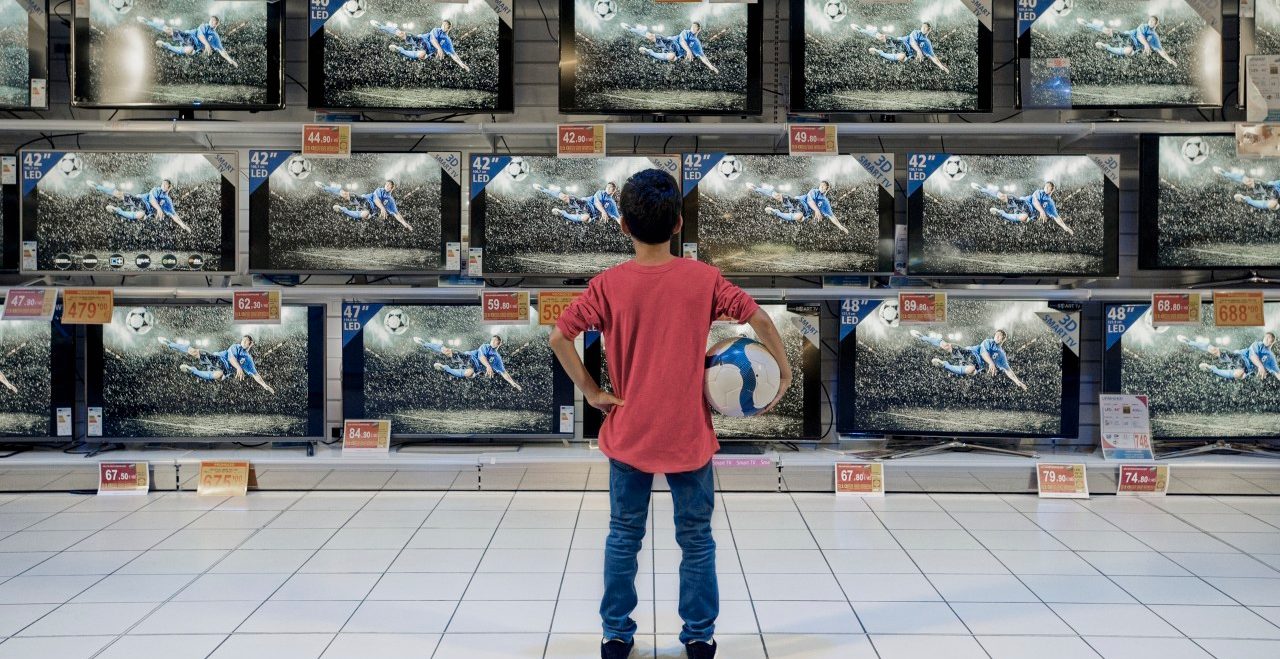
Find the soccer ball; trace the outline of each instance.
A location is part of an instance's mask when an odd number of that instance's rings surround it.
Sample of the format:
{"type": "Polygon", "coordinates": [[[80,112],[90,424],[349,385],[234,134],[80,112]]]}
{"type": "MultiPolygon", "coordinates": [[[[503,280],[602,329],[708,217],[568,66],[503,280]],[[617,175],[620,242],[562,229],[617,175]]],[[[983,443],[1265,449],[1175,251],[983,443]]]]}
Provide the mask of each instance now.
{"type": "Polygon", "coordinates": [[[1071,13],[1074,6],[1074,0],[1056,0],[1049,9],[1049,13],[1054,16],[1063,17],[1071,13]]]}
{"type": "Polygon", "coordinates": [[[73,153],[68,153],[61,158],[57,165],[58,171],[68,178],[76,178],[81,174],[83,167],[83,163],[79,156],[73,153]]]}
{"type": "Polygon", "coordinates": [[[134,0],[109,0],[108,3],[109,7],[118,14],[126,14],[130,12],[134,5],[134,0]]]}
{"type": "Polygon", "coordinates": [[[616,7],[613,0],[596,0],[593,7],[594,11],[599,18],[606,21],[612,20],[616,15],[616,7]]]}
{"type": "Polygon", "coordinates": [[[946,160],[942,166],[942,173],[949,179],[953,181],[958,181],[963,179],[967,172],[967,165],[965,161],[958,156],[951,156],[946,160]]]}
{"type": "Polygon", "coordinates": [[[396,308],[388,311],[383,318],[383,327],[390,333],[394,335],[400,335],[407,331],[409,322],[402,309],[396,308]]]}
{"type": "Polygon", "coordinates": [[[358,18],[365,14],[366,8],[366,4],[365,0],[347,0],[342,6],[343,12],[351,18],[358,18]]]}
{"type": "Polygon", "coordinates": [[[743,169],[740,161],[735,156],[724,156],[716,165],[716,171],[727,180],[734,180],[739,177],[743,169]]]}
{"type": "Polygon", "coordinates": [[[744,337],[722,340],[707,351],[704,381],[706,398],[711,407],[722,415],[733,417],[754,416],[770,403],[777,394],[780,386],[780,369],[775,359],[760,342],[744,337]]]}
{"type": "Polygon", "coordinates": [[[878,309],[879,318],[884,324],[891,327],[895,327],[899,326],[899,308],[897,300],[886,300],[882,301],[878,309]]]}
{"type": "Polygon", "coordinates": [[[530,169],[528,163],[519,157],[514,157],[504,169],[505,173],[509,175],[514,181],[521,181],[528,177],[530,169]]]}
{"type": "Polygon", "coordinates": [[[1205,161],[1210,154],[1209,146],[1205,143],[1201,137],[1190,137],[1183,142],[1181,149],[1181,153],[1183,158],[1192,164],[1199,164],[1205,161]]]}
{"type": "Polygon", "coordinates": [[[827,0],[824,6],[824,13],[829,20],[833,22],[840,22],[846,17],[847,11],[845,4],[840,0],[827,0]]]}
{"type": "Polygon", "coordinates": [[[295,156],[288,161],[286,168],[289,174],[296,179],[306,179],[310,174],[313,167],[309,160],[302,157],[295,156]]]}
{"type": "Polygon", "coordinates": [[[152,315],[146,308],[141,307],[137,307],[130,310],[127,314],[125,320],[125,325],[127,329],[133,333],[141,335],[150,332],[154,325],[154,319],[152,315]]]}

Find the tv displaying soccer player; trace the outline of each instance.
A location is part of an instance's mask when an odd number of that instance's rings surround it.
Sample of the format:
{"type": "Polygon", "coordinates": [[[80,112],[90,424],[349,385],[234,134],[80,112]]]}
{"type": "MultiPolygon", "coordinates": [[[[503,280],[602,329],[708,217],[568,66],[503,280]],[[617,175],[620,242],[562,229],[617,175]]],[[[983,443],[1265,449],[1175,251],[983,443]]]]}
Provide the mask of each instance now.
{"type": "Polygon", "coordinates": [[[181,153],[24,151],[20,154],[23,258],[22,271],[38,272],[101,271],[117,273],[162,272],[226,272],[235,270],[236,157],[234,153],[181,153]]]}
{"type": "MultiPolygon", "coordinates": [[[[0,437],[12,438],[27,437],[51,437],[59,434],[55,418],[57,406],[65,406],[69,409],[74,399],[75,361],[74,334],[57,323],[27,320],[0,320],[0,437]]],[[[69,423],[65,434],[70,434],[69,423]]]]}
{"type": "Polygon", "coordinates": [[[1220,0],[1191,3],[1185,0],[1057,0],[1051,3],[1040,3],[1018,19],[1022,104],[1026,108],[1220,106],[1223,101],[1222,76],[1222,16],[1220,0]]]}
{"type": "Polygon", "coordinates": [[[698,244],[698,257],[726,272],[740,274],[760,273],[889,272],[892,268],[893,212],[893,158],[878,153],[822,157],[708,154],[684,155],[685,197],[683,216],[685,224],[684,241],[698,244]]]}
{"type": "Polygon", "coordinates": [[[362,304],[344,303],[344,407],[347,418],[390,418],[393,434],[404,437],[562,434],[561,405],[573,406],[572,384],[555,361],[548,342],[550,327],[538,324],[536,308],[530,311],[527,322],[516,324],[486,324],[479,304],[362,304]]]}
{"type": "Polygon", "coordinates": [[[792,20],[792,108],[798,111],[825,112],[930,112],[990,110],[991,104],[991,47],[990,15],[981,18],[963,0],[905,0],[897,3],[872,0],[792,0],[791,15],[804,20],[792,20]]]}
{"type": "Polygon", "coordinates": [[[74,3],[73,32],[74,67],[72,71],[73,105],[85,107],[146,107],[188,109],[270,109],[282,106],[281,82],[283,75],[280,56],[283,38],[283,2],[279,0],[92,0],[74,3]]]}
{"type": "Polygon", "coordinates": [[[909,269],[914,274],[1030,276],[1114,276],[1117,270],[1118,159],[1115,155],[1031,156],[931,154],[911,154],[909,158],[908,207],[909,269]]]}
{"type": "Polygon", "coordinates": [[[881,434],[1070,437],[1077,433],[1075,400],[1078,396],[1078,357],[1062,343],[1047,321],[1062,313],[1044,302],[950,298],[947,305],[945,323],[901,324],[896,300],[864,302],[858,321],[841,340],[839,389],[840,433],[881,434]]]}
{"type": "Polygon", "coordinates": [[[593,275],[632,258],[631,240],[621,231],[619,202],[622,187],[632,174],[653,167],[664,169],[679,181],[679,159],[675,156],[583,158],[560,158],[548,156],[471,156],[470,246],[482,248],[484,274],[593,275]]]}
{"type": "Polygon", "coordinates": [[[664,2],[660,0],[561,0],[560,111],[582,113],[757,114],[761,111],[760,72],[761,13],[759,3],[733,2],[664,2]]]}
{"type": "Polygon", "coordinates": [[[47,28],[48,4],[43,0],[29,2],[7,1],[0,3],[0,108],[25,109],[48,107],[47,72],[47,57],[48,45],[47,28]]]}

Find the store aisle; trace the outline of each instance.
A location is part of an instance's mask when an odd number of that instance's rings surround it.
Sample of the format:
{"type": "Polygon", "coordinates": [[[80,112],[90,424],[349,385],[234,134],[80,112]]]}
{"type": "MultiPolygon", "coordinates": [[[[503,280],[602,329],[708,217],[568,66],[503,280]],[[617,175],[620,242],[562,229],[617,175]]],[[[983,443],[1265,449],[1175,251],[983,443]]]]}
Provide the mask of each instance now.
{"type": "MultiPolygon", "coordinates": [[[[0,658],[331,659],[598,657],[600,566],[608,514],[605,493],[264,492],[233,500],[174,494],[112,498],[41,494],[0,498],[0,658]]],[[[723,494],[716,520],[723,609],[717,636],[724,659],[1050,657],[1280,657],[1280,498],[1171,497],[1154,501],[1098,497],[1088,501],[1040,501],[1032,496],[960,495],[892,495],[882,500],[838,499],[828,494],[723,494]]],[[[669,495],[656,495],[651,539],[641,560],[638,657],[679,657],[676,574],[679,554],[673,539],[669,495]]]]}

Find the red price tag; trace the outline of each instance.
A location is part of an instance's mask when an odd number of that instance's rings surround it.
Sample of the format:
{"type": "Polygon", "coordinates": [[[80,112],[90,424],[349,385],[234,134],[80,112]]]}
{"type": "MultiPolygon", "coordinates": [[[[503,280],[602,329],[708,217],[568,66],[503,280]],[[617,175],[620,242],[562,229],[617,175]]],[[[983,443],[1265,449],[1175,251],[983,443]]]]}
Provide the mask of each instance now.
{"type": "Polygon", "coordinates": [[[603,157],[605,153],[605,124],[578,125],[574,124],[560,124],[557,128],[557,157],[603,157]]]}
{"type": "Polygon", "coordinates": [[[276,290],[238,290],[233,292],[233,322],[242,323],[279,324],[281,312],[280,292],[276,290]]]}
{"type": "Polygon", "coordinates": [[[351,129],[349,124],[304,124],[302,131],[302,155],[308,157],[329,158],[345,158],[351,155],[351,129]]]}
{"type": "Polygon", "coordinates": [[[197,494],[201,496],[245,496],[250,480],[250,465],[248,461],[202,461],[200,467],[197,486],[197,494]]]}
{"type": "Polygon", "coordinates": [[[930,293],[904,293],[899,294],[898,306],[899,310],[899,318],[901,323],[945,323],[947,319],[947,294],[942,292],[930,293]]]}
{"type": "Polygon", "coordinates": [[[1201,297],[1199,293],[1167,292],[1165,293],[1152,293],[1152,324],[1156,326],[1169,325],[1201,325],[1201,297]]]}
{"type": "Polygon", "coordinates": [[[838,152],[837,135],[837,127],[833,124],[788,124],[789,146],[789,154],[794,155],[834,155],[838,152]]]}
{"type": "Polygon", "coordinates": [[[113,289],[88,289],[68,288],[63,293],[63,309],[61,320],[63,324],[94,324],[105,325],[111,323],[114,304],[113,289]]]}
{"type": "Polygon", "coordinates": [[[3,320],[51,320],[55,306],[58,293],[56,289],[23,289],[9,289],[6,294],[3,315],[3,320]]]}
{"type": "Polygon", "coordinates": [[[482,293],[483,321],[487,324],[527,324],[529,320],[529,295],[528,291],[504,292],[486,292],[482,293]]]}
{"type": "Polygon", "coordinates": [[[579,291],[540,291],[538,295],[538,319],[540,325],[549,326],[555,325],[560,317],[572,302],[582,296],[585,292],[579,291]]]}
{"type": "Polygon", "coordinates": [[[128,463],[103,462],[99,463],[99,482],[98,495],[117,494],[129,494],[134,493],[145,494],[149,489],[149,467],[147,462],[128,463]]]}
{"type": "Polygon", "coordinates": [[[1169,467],[1165,465],[1121,465],[1119,469],[1119,477],[1117,483],[1117,495],[1163,495],[1167,493],[1169,481],[1169,467]]]}
{"type": "Polygon", "coordinates": [[[1263,295],[1262,291],[1215,291],[1213,296],[1215,325],[1223,327],[1260,327],[1265,325],[1263,295]]]}
{"type": "Polygon", "coordinates": [[[1044,498],[1088,498],[1085,465],[1081,464],[1058,464],[1036,463],[1039,497],[1044,498]]]}
{"type": "Polygon", "coordinates": [[[865,496],[883,496],[884,490],[883,465],[879,463],[836,463],[834,474],[834,490],[837,495],[846,494],[865,496]]]}
{"type": "Polygon", "coordinates": [[[388,453],[390,444],[390,420],[345,420],[343,430],[343,454],[350,452],[388,453]]]}

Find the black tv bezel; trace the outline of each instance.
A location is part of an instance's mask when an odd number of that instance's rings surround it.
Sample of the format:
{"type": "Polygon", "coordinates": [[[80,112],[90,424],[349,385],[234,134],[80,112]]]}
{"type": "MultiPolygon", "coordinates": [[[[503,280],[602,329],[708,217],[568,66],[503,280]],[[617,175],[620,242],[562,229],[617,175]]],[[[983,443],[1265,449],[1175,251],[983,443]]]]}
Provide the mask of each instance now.
{"type": "Polygon", "coordinates": [[[28,93],[28,105],[8,105],[0,104],[0,109],[9,110],[45,110],[49,108],[49,46],[48,23],[49,7],[48,0],[25,0],[21,3],[28,11],[28,58],[29,56],[27,83],[28,93]],[[40,105],[30,105],[30,82],[36,79],[45,79],[44,103],[40,105]],[[39,15],[31,12],[30,8],[38,8],[42,10],[39,15]]]}
{"type": "MultiPolygon", "coordinates": [[[[1119,249],[1120,191],[1119,186],[1104,175],[1103,220],[1103,267],[1100,271],[1088,273],[1076,272],[941,272],[930,269],[925,262],[923,235],[925,218],[922,201],[925,195],[923,181],[915,191],[907,195],[907,225],[908,249],[907,272],[913,276],[927,276],[933,278],[958,278],[971,279],[994,278],[1034,278],[1089,279],[1115,278],[1119,276],[1119,249]]],[[[998,154],[948,151],[947,156],[978,157],[1088,157],[1088,153],[1054,153],[1038,151],[1018,154],[1002,153],[998,154]]],[[[926,155],[926,152],[909,152],[908,163],[915,155],[926,155]]]]}
{"type": "MultiPolygon", "coordinates": [[[[561,440],[574,437],[574,432],[559,432],[559,422],[561,407],[574,405],[574,385],[558,360],[552,357],[552,398],[550,402],[551,422],[547,432],[511,433],[396,433],[394,419],[392,423],[391,438],[399,440],[488,440],[517,439],[525,441],[538,439],[561,440]]],[[[364,325],[349,340],[345,342],[342,349],[342,385],[344,418],[355,419],[369,418],[366,412],[365,399],[365,376],[364,325]]],[[[417,300],[389,301],[343,300],[342,304],[372,304],[404,308],[423,307],[481,307],[481,300],[471,301],[447,300],[417,300]]],[[[530,300],[531,311],[537,308],[537,300],[530,300]]]]}
{"type": "MultiPolygon", "coordinates": [[[[131,103],[105,103],[92,100],[87,98],[89,72],[93,66],[86,43],[92,29],[88,15],[81,15],[76,11],[82,2],[72,2],[69,74],[71,93],[71,106],[75,108],[98,109],[145,109],[191,111],[220,111],[225,110],[262,111],[283,109],[285,99],[284,87],[285,71],[284,50],[286,13],[284,0],[261,0],[267,6],[267,41],[265,45],[267,55],[266,102],[261,104],[212,103],[192,104],[178,104],[145,102],[131,103]]],[[[254,0],[232,0],[249,2],[254,0]]]]}
{"type": "MultiPolygon", "coordinates": [[[[48,422],[44,433],[20,434],[0,433],[0,440],[14,443],[48,441],[68,441],[74,436],[75,422],[77,418],[76,391],[80,373],[76,361],[76,350],[77,346],[76,327],[61,324],[62,304],[59,300],[56,306],[53,317],[50,321],[50,359],[49,370],[51,379],[50,404],[48,411],[48,422]],[[71,414],[71,432],[64,435],[57,435],[57,408],[67,408],[71,414]]],[[[9,322],[41,322],[13,320],[9,322]]]]}
{"type": "Polygon", "coordinates": [[[759,116],[763,111],[762,87],[763,12],[760,0],[752,0],[741,2],[747,6],[747,53],[746,106],[740,110],[711,110],[705,109],[665,111],[661,112],[646,110],[583,107],[577,103],[575,91],[577,58],[576,45],[575,0],[560,0],[559,33],[559,113],[573,115],[629,115],[690,116],[759,116]]]}
{"type": "Polygon", "coordinates": [[[13,161],[14,183],[0,185],[0,206],[3,214],[2,229],[3,241],[0,250],[0,272],[15,273],[19,271],[21,236],[20,172],[18,156],[3,156],[4,159],[13,161]]]}

